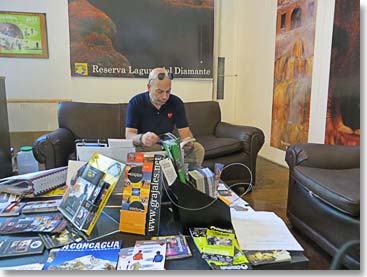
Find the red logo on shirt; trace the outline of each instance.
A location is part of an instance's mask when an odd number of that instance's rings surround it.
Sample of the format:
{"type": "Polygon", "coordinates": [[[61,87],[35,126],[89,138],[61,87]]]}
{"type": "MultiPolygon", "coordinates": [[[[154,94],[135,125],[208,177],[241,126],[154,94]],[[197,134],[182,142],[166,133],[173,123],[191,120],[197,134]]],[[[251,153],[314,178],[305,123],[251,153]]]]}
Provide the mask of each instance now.
{"type": "Polygon", "coordinates": [[[171,119],[173,115],[173,113],[171,112],[168,113],[168,118],[171,119]]]}

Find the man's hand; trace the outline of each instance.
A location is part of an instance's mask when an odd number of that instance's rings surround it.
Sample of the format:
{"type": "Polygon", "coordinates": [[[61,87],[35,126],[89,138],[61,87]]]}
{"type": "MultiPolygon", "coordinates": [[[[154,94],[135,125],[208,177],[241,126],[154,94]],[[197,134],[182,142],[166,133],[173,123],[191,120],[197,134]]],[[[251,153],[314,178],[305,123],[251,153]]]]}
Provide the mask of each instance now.
{"type": "MultiPolygon", "coordinates": [[[[185,153],[189,153],[191,150],[192,152],[192,150],[194,146],[193,141],[189,141],[191,142],[186,142],[188,143],[184,144],[183,148],[185,153]]],[[[191,137],[187,137],[183,139],[182,142],[188,141],[189,140],[193,138],[191,137]]]]}
{"type": "Polygon", "coordinates": [[[150,147],[157,143],[160,139],[159,136],[152,132],[147,132],[142,135],[141,140],[142,141],[144,146],[150,147]]]}

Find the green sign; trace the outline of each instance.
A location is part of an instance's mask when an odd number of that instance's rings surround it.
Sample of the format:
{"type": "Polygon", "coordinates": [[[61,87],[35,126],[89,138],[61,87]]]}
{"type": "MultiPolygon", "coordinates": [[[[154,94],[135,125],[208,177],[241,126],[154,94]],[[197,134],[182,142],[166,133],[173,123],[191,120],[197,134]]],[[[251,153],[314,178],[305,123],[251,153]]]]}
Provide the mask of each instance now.
{"type": "Polygon", "coordinates": [[[0,11],[0,56],[11,57],[31,57],[48,58],[47,36],[46,31],[45,14],[35,13],[6,12],[0,11]]]}

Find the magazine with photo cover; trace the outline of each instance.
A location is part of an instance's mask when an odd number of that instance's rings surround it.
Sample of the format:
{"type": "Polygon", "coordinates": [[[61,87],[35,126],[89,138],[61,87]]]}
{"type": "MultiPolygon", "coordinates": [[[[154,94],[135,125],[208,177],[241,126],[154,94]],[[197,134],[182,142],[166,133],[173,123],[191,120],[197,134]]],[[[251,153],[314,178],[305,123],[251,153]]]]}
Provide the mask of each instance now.
{"type": "Polygon", "coordinates": [[[4,192],[0,192],[0,213],[13,202],[18,202],[20,199],[21,198],[17,195],[4,192]]]}
{"type": "Polygon", "coordinates": [[[52,234],[42,233],[38,234],[44,243],[46,248],[49,249],[61,247],[65,245],[67,245],[74,242],[80,242],[84,240],[84,238],[80,233],[80,232],[73,227],[69,225],[67,225],[65,229],[59,233],[52,234]]]}
{"type": "Polygon", "coordinates": [[[38,236],[32,237],[27,237],[7,236],[0,236],[0,258],[7,257],[15,256],[30,255],[41,254],[44,250],[44,245],[42,241],[38,236]]]}
{"type": "Polygon", "coordinates": [[[1,211],[0,216],[1,217],[17,216],[20,215],[23,208],[26,204],[27,203],[21,202],[11,202],[6,208],[1,211]]]}
{"type": "Polygon", "coordinates": [[[57,213],[52,214],[38,215],[21,215],[17,217],[5,218],[0,218],[0,234],[9,234],[30,232],[51,233],[57,233],[62,231],[66,227],[67,222],[61,214],[57,213]]]}
{"type": "Polygon", "coordinates": [[[247,270],[252,268],[249,262],[239,245],[237,239],[235,239],[234,242],[234,255],[233,260],[234,261],[230,262],[223,261],[223,257],[221,255],[217,256],[215,255],[211,255],[211,259],[205,259],[205,260],[212,269],[217,270],[247,270]]]}
{"type": "Polygon", "coordinates": [[[195,244],[202,255],[202,258],[206,260],[216,260],[227,263],[232,263],[235,251],[234,252],[234,247],[235,235],[233,231],[214,227],[213,226],[209,228],[190,228],[190,233],[193,239],[195,244]]]}
{"type": "Polygon", "coordinates": [[[44,270],[115,270],[117,265],[121,245],[121,241],[103,241],[101,242],[82,242],[69,244],[59,249],[52,249],[50,252],[49,257],[43,269],[44,270]]]}
{"type": "Polygon", "coordinates": [[[70,180],[70,185],[67,189],[58,208],[61,212],[74,226],[88,235],[92,233],[94,227],[108,199],[122,175],[124,171],[125,165],[122,163],[95,152],[86,166],[79,169],[77,175],[70,180]]]}
{"type": "Polygon", "coordinates": [[[166,244],[164,241],[154,240],[147,240],[143,241],[136,241],[133,252],[132,261],[128,269],[129,270],[164,270],[165,259],[166,249],[166,244]]]}
{"type": "Polygon", "coordinates": [[[21,211],[23,214],[30,213],[38,213],[49,212],[53,212],[57,211],[62,199],[60,198],[58,199],[49,200],[39,201],[35,201],[25,202],[25,204],[21,211]]]}
{"type": "Polygon", "coordinates": [[[162,240],[166,242],[166,260],[171,260],[184,258],[192,256],[192,254],[186,239],[182,234],[178,235],[153,237],[152,236],[152,240],[162,240]]]}
{"type": "Polygon", "coordinates": [[[248,259],[252,265],[256,266],[256,265],[273,263],[284,262],[289,262],[291,261],[291,257],[289,252],[285,250],[278,250],[258,251],[253,251],[247,250],[249,251],[244,251],[248,259]]]}

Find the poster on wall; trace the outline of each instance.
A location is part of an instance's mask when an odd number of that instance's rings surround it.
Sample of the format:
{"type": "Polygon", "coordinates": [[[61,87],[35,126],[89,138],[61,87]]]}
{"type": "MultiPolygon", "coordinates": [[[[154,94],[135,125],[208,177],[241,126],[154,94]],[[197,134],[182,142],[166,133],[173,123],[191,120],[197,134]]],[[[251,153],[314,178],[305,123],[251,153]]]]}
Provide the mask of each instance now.
{"type": "Polygon", "coordinates": [[[281,150],[286,150],[289,144],[307,142],[308,138],[310,105],[312,73],[313,60],[317,3],[317,0],[278,0],[277,12],[275,53],[274,74],[273,97],[272,117],[271,138],[270,145],[281,150]]]}
{"type": "Polygon", "coordinates": [[[47,32],[46,31],[46,15],[42,13],[14,12],[4,11],[0,11],[0,57],[11,57],[44,58],[48,58],[47,32]]]}
{"type": "Polygon", "coordinates": [[[209,79],[213,77],[213,49],[214,27],[214,0],[202,0],[198,1],[186,0],[123,0],[68,0],[70,39],[70,52],[71,76],[78,76],[145,78],[149,75],[150,70],[156,67],[164,67],[175,75],[175,78],[198,78],[209,79]]]}
{"type": "Polygon", "coordinates": [[[352,145],[360,145],[360,5],[359,1],[353,0],[354,1],[336,0],[335,9],[332,45],[328,99],[325,138],[325,144],[352,145]]]}

